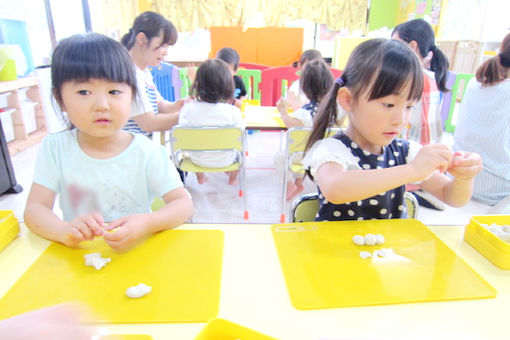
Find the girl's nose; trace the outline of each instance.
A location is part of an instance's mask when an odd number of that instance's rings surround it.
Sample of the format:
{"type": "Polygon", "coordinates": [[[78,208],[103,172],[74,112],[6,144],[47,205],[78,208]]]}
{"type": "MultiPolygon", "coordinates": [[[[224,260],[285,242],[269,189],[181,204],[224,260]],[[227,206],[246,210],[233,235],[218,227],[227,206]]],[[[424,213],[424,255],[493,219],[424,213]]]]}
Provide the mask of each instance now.
{"type": "Polygon", "coordinates": [[[109,109],[108,101],[106,96],[102,95],[97,95],[94,102],[93,109],[97,111],[105,111],[109,109]]]}

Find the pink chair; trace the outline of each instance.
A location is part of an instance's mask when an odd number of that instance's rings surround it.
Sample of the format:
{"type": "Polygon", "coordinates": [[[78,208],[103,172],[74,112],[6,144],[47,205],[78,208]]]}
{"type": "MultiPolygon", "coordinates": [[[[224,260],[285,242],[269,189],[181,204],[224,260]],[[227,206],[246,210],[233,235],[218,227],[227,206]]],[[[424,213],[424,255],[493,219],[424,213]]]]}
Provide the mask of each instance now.
{"type": "Polygon", "coordinates": [[[240,62],[239,67],[247,69],[252,69],[261,70],[261,71],[265,69],[270,68],[270,66],[262,65],[263,64],[249,63],[241,63],[240,62]]]}
{"type": "Polygon", "coordinates": [[[286,89],[295,81],[300,77],[296,74],[296,68],[284,66],[286,67],[278,67],[268,68],[262,71],[261,76],[261,82],[259,86],[261,93],[261,106],[275,106],[277,101],[282,97],[282,92],[285,94],[286,89]],[[288,83],[285,86],[284,80],[288,83]]]}
{"type": "Polygon", "coordinates": [[[335,78],[335,80],[339,77],[341,76],[342,72],[343,71],[334,68],[330,68],[331,72],[332,73],[334,78],[335,78]]]}

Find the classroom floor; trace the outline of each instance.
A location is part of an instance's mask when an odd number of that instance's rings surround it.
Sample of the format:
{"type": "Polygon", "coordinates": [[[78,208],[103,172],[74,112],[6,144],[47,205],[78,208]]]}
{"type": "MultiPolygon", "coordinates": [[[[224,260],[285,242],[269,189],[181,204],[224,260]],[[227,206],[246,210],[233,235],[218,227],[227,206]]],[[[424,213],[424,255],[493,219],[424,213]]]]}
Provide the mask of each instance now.
{"type": "MultiPolygon", "coordinates": [[[[194,174],[189,174],[186,180],[186,186],[192,195],[195,207],[194,223],[255,223],[274,224],[279,223],[282,206],[282,191],[283,175],[281,167],[275,166],[274,157],[279,150],[284,148],[284,134],[279,132],[257,131],[248,135],[248,150],[246,178],[247,186],[245,191],[249,216],[248,220],[243,219],[242,199],[237,196],[239,186],[229,185],[227,175],[223,173],[208,174],[208,182],[199,185],[194,174]]],[[[33,176],[33,171],[38,144],[11,157],[17,181],[24,189],[22,193],[0,195],[0,210],[13,210],[19,219],[23,220],[23,212],[33,176]]],[[[427,225],[466,225],[470,216],[487,213],[490,207],[472,201],[462,208],[447,207],[443,212],[420,207],[418,213],[418,219],[427,225]]],[[[310,181],[306,179],[304,193],[317,191],[315,185],[310,181]]],[[[451,136],[445,136],[446,144],[451,140],[451,136]]]]}

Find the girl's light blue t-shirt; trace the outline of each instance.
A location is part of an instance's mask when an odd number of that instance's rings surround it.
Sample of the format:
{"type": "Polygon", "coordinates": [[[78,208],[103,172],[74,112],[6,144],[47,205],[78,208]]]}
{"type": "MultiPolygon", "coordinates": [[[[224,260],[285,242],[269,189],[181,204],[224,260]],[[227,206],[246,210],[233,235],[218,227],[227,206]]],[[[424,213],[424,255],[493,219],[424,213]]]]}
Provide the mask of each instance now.
{"type": "Polygon", "coordinates": [[[34,178],[34,182],[39,184],[57,193],[65,221],[71,221],[77,216],[97,211],[101,213],[106,223],[127,215],[150,212],[150,204],[155,197],[161,197],[172,190],[183,186],[179,176],[164,148],[155,144],[145,136],[134,134],[131,144],[119,154],[109,159],[99,159],[93,158],[84,153],[78,143],[76,129],[47,136],[42,143],[37,157],[34,178]]]}

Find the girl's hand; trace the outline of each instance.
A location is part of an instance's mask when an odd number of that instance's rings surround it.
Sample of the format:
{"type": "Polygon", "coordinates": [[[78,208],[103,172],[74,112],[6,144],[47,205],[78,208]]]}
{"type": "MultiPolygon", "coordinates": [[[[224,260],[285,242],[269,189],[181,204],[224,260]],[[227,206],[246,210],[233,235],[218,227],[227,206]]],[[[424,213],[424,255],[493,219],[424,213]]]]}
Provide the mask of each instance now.
{"type": "Polygon", "coordinates": [[[448,172],[457,179],[464,180],[469,180],[475,177],[483,168],[481,156],[476,153],[464,152],[455,152],[451,166],[448,168],[448,172]]]}
{"type": "Polygon", "coordinates": [[[145,236],[148,234],[147,226],[148,220],[148,214],[133,214],[135,215],[124,216],[113,221],[104,229],[108,230],[118,229],[113,232],[104,234],[104,239],[106,243],[116,250],[123,250],[132,246],[145,236]]]}
{"type": "Polygon", "coordinates": [[[102,215],[96,212],[91,214],[79,216],[72,221],[67,223],[67,231],[63,243],[71,247],[75,247],[81,242],[86,240],[90,240],[94,239],[94,237],[103,235],[104,221],[102,215]]]}
{"type": "Polygon", "coordinates": [[[287,111],[288,107],[287,101],[285,98],[281,97],[277,102],[277,108],[281,116],[282,115],[287,115],[287,111]]]}
{"type": "Polygon", "coordinates": [[[433,172],[437,170],[443,173],[449,168],[452,162],[453,154],[452,150],[447,146],[443,144],[435,144],[431,145],[426,145],[422,147],[415,158],[409,164],[412,166],[414,175],[413,182],[418,181],[423,181],[429,178],[433,172]]]}

